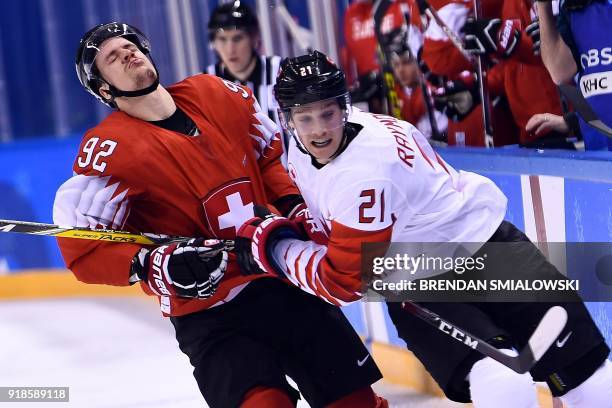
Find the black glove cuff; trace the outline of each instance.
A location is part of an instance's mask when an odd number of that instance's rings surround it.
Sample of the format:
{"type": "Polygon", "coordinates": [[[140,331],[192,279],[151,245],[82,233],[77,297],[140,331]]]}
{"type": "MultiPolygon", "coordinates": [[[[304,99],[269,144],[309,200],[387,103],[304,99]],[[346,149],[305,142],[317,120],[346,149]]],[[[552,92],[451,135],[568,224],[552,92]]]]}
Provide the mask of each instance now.
{"type": "Polygon", "coordinates": [[[282,216],[287,217],[294,208],[300,204],[304,203],[304,200],[302,196],[298,194],[290,194],[292,195],[287,195],[279,198],[272,203],[276,209],[278,209],[282,216]]]}
{"type": "Polygon", "coordinates": [[[131,263],[130,268],[129,282],[131,285],[139,281],[147,281],[148,275],[148,269],[149,249],[141,248],[134,256],[131,263]]]}

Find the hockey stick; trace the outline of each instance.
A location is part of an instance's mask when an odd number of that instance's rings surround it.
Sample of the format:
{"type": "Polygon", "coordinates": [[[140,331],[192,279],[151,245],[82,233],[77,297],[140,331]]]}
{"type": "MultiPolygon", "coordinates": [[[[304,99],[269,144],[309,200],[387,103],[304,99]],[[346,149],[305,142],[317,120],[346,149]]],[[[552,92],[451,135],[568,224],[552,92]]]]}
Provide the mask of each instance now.
{"type": "Polygon", "coordinates": [[[453,324],[443,319],[437,314],[414,302],[405,302],[401,304],[405,310],[458,341],[488,357],[493,359],[520,374],[527,372],[538,362],[558,337],[565,326],[567,321],[567,312],[560,306],[553,306],[547,311],[532,334],[527,343],[517,356],[511,356],[504,353],[490,344],[453,324]]]}
{"type": "MultiPolygon", "coordinates": [[[[435,116],[435,111],[431,93],[426,81],[424,73],[419,69],[419,85],[422,93],[428,119],[431,129],[431,140],[441,143],[446,142],[446,138],[440,133],[435,116]]],[[[407,33],[410,34],[409,26],[410,18],[410,14],[406,4],[399,4],[402,11],[403,21],[403,26],[407,33]]],[[[416,62],[419,58],[415,55],[413,57],[416,62]]]]}
{"type": "Polygon", "coordinates": [[[401,119],[401,111],[399,97],[395,89],[395,80],[391,64],[390,56],[383,45],[385,40],[382,31],[382,25],[384,17],[393,0],[378,0],[374,3],[373,12],[375,34],[378,44],[378,52],[381,64],[383,79],[383,88],[385,92],[388,110],[388,114],[396,118],[401,119]]]}
{"type": "Polygon", "coordinates": [[[564,96],[571,102],[574,108],[587,124],[602,133],[607,137],[612,138],[612,129],[602,122],[586,100],[578,88],[571,85],[563,84],[559,85],[559,89],[564,96]]]}
{"type": "MultiPolygon", "coordinates": [[[[516,357],[509,356],[474,335],[443,319],[433,312],[413,302],[403,302],[404,309],[457,340],[519,373],[523,373],[529,370],[545,353],[559,335],[565,326],[567,319],[567,313],[561,306],[555,306],[548,310],[540,322],[524,348],[516,357]]],[[[155,245],[188,240],[188,237],[171,236],[154,234],[141,234],[122,231],[102,229],[92,229],[77,227],[63,227],[52,224],[38,223],[9,220],[0,220],[0,232],[6,232],[91,240],[105,241],[119,243],[134,243],[148,245],[155,245]]],[[[234,246],[234,240],[225,240],[226,249],[231,250],[234,246]]]]}
{"type": "MultiPolygon", "coordinates": [[[[487,81],[485,75],[485,71],[483,68],[483,55],[477,55],[476,60],[476,67],[478,79],[480,96],[482,105],[482,113],[484,128],[484,144],[486,148],[494,147],[491,117],[489,94],[487,81]]],[[[479,0],[473,0],[474,15],[474,19],[478,20],[479,16],[482,14],[481,3],[479,0]]]]}
{"type": "Polygon", "coordinates": [[[275,10],[278,16],[293,39],[301,50],[307,52],[312,52],[313,35],[310,31],[298,25],[289,12],[284,4],[277,5],[275,10]]]}
{"type": "MultiPolygon", "coordinates": [[[[0,220],[0,232],[8,232],[47,236],[105,241],[119,243],[130,243],[148,245],[160,245],[169,243],[189,240],[194,237],[185,237],[156,234],[142,233],[134,233],[123,231],[103,229],[92,229],[80,227],[68,227],[51,224],[28,222],[9,220],[0,220]]],[[[234,246],[234,240],[225,240],[226,249],[231,250],[234,246]]]]}
{"type": "MultiPolygon", "coordinates": [[[[489,148],[494,146],[490,107],[488,86],[486,82],[485,73],[483,69],[483,56],[477,55],[475,63],[475,67],[478,79],[479,88],[479,92],[482,104],[482,113],[484,129],[484,146],[489,148]]],[[[427,0],[417,0],[419,10],[437,23],[453,44],[461,53],[469,61],[473,62],[473,56],[466,51],[461,40],[448,26],[433,7],[429,4],[427,0]]],[[[478,19],[481,13],[479,0],[473,0],[474,14],[474,18],[478,19]]]]}
{"type": "Polygon", "coordinates": [[[439,15],[435,9],[429,4],[427,0],[417,0],[417,5],[419,9],[420,13],[425,15],[436,22],[456,48],[457,48],[468,61],[472,61],[473,58],[472,55],[467,52],[464,47],[462,41],[450,28],[439,15]]]}

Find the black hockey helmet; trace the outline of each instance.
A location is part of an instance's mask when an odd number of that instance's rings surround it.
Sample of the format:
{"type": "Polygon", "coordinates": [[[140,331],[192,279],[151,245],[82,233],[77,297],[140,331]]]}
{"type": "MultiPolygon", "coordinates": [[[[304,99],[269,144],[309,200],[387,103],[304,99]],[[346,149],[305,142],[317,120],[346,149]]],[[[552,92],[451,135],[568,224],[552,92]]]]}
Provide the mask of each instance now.
{"type": "Polygon", "coordinates": [[[389,33],[383,36],[383,48],[386,53],[392,58],[406,56],[413,57],[408,41],[409,37],[409,33],[406,27],[398,28],[393,30],[389,33]]]}
{"type": "Polygon", "coordinates": [[[293,136],[299,149],[304,153],[310,154],[301,141],[291,123],[291,108],[299,107],[312,103],[326,100],[335,99],[344,113],[343,123],[346,123],[350,109],[350,99],[344,74],[334,62],[321,52],[315,50],[306,55],[290,58],[285,58],[281,63],[274,90],[275,97],[280,107],[279,114],[283,128],[293,136]]]}
{"type": "Polygon", "coordinates": [[[323,53],[316,50],[308,54],[292,58],[286,58],[281,62],[279,73],[273,90],[280,107],[284,110],[322,100],[348,95],[348,91],[344,73],[323,53]]]}
{"type": "Polygon", "coordinates": [[[112,100],[108,100],[102,97],[99,91],[100,86],[106,83],[109,87],[109,92],[114,98],[121,96],[129,97],[145,95],[154,91],[159,84],[159,76],[155,64],[150,55],[151,47],[149,41],[143,33],[135,27],[125,23],[113,22],[97,25],[84,34],[80,41],[76,56],[75,67],[80,82],[85,89],[109,107],[116,108],[116,103],[112,100]],[[153,84],[143,89],[135,91],[122,91],[116,88],[102,77],[98,69],[95,64],[95,60],[100,50],[102,43],[106,40],[115,37],[122,37],[135,44],[144,55],[152,62],[156,72],[156,79],[153,84]]]}
{"type": "Polygon", "coordinates": [[[257,17],[249,7],[239,0],[235,0],[218,6],[213,10],[208,24],[209,40],[213,41],[218,30],[241,29],[250,33],[257,32],[259,29],[257,17]]]}

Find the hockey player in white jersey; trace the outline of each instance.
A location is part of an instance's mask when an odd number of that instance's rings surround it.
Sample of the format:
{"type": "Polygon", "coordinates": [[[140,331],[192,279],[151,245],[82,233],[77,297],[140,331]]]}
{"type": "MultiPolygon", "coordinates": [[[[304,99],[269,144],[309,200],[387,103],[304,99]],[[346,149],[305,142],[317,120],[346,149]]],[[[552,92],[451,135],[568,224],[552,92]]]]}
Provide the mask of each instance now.
{"type": "MultiPolygon", "coordinates": [[[[559,274],[517,228],[505,221],[506,198],[493,182],[483,176],[453,169],[431,148],[422,134],[411,124],[383,115],[370,114],[351,107],[342,71],[322,53],[316,51],[310,54],[283,60],[275,89],[276,97],[281,107],[283,127],[291,134],[298,149],[289,149],[288,171],[300,190],[310,211],[312,229],[306,232],[310,239],[287,218],[272,216],[250,219],[238,232],[238,257],[243,273],[267,273],[284,277],[303,290],[336,305],[344,305],[363,296],[360,269],[362,243],[393,242],[524,242],[528,247],[530,257],[541,257],[542,270],[534,273],[559,274]]],[[[547,382],[554,396],[560,396],[568,407],[612,407],[612,367],[607,358],[610,350],[578,296],[575,302],[556,302],[568,311],[568,323],[558,340],[529,373],[518,374],[456,341],[403,310],[401,303],[387,302],[391,319],[410,350],[419,358],[450,399],[474,403],[476,407],[537,408],[534,380],[547,382]]],[[[551,303],[453,303],[429,302],[426,307],[502,349],[521,348],[551,303]]],[[[508,254],[508,262],[521,261],[508,254]]]]}

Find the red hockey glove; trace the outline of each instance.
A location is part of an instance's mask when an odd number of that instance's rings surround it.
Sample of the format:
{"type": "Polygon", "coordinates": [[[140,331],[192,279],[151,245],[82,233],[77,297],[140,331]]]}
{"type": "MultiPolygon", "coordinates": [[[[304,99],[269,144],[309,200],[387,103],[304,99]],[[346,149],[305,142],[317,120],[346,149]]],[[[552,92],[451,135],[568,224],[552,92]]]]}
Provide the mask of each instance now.
{"type": "Polygon", "coordinates": [[[256,205],[254,209],[256,216],[246,221],[239,229],[236,235],[235,246],[235,250],[239,266],[242,274],[245,275],[267,273],[277,275],[284,276],[283,270],[275,261],[272,255],[275,244],[280,240],[289,238],[300,239],[304,238],[297,224],[284,217],[278,216],[270,213],[268,209],[256,205]]]}
{"type": "Polygon", "coordinates": [[[305,236],[316,243],[322,245],[327,245],[329,238],[321,228],[317,225],[305,203],[301,203],[294,208],[289,214],[287,218],[295,223],[305,236]]]}
{"type": "Polygon", "coordinates": [[[509,58],[516,48],[520,37],[520,29],[518,20],[502,20],[498,18],[492,19],[476,19],[469,17],[461,31],[465,33],[465,48],[469,53],[476,54],[496,53],[505,58],[509,58]]]}
{"type": "Polygon", "coordinates": [[[225,242],[218,240],[206,240],[201,237],[187,241],[160,246],[152,250],[143,249],[134,257],[131,270],[132,274],[136,274],[140,280],[147,282],[151,290],[158,295],[205,299],[214,294],[227,267],[228,253],[224,250],[225,242]]]}

